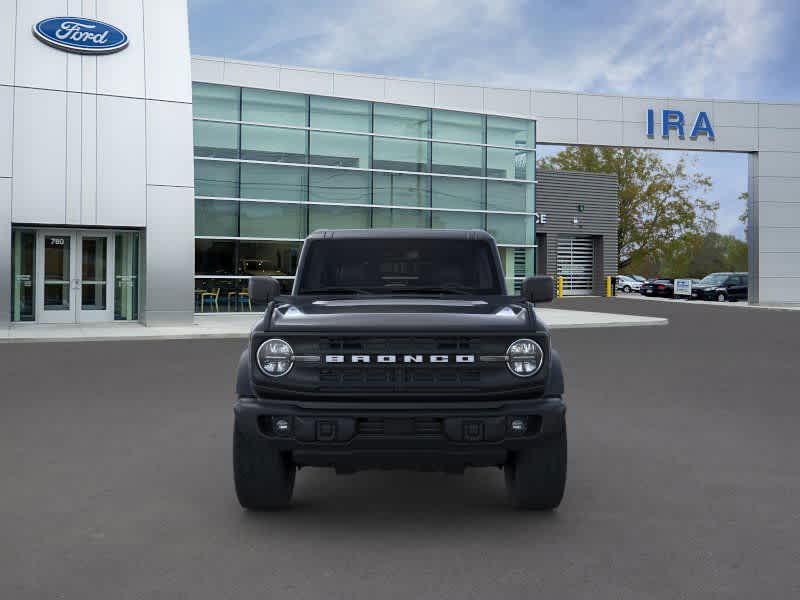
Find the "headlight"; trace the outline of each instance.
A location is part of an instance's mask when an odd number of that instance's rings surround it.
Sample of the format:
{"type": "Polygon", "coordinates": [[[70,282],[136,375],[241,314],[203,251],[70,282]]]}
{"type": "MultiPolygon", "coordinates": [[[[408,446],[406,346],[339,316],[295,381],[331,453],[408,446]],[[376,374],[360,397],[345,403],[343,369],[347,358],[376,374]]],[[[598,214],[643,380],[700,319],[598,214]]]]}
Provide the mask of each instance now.
{"type": "Polygon", "coordinates": [[[543,362],[544,354],[541,347],[537,342],[530,339],[520,339],[512,343],[508,348],[506,352],[506,362],[509,369],[513,374],[522,377],[527,377],[536,374],[541,368],[543,362]]]}
{"type": "Polygon", "coordinates": [[[294,353],[292,348],[289,343],[281,339],[273,338],[262,343],[257,350],[256,361],[260,370],[268,376],[277,377],[285,375],[290,371],[294,363],[294,353]]]}

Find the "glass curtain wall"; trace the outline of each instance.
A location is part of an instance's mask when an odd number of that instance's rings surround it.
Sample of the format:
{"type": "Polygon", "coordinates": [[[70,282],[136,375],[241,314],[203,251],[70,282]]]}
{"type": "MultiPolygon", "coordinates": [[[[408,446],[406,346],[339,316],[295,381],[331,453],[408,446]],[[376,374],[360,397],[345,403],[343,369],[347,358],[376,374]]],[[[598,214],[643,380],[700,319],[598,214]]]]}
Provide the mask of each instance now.
{"type": "Polygon", "coordinates": [[[195,154],[196,228],[195,308],[199,312],[258,310],[246,296],[247,280],[251,275],[268,274],[277,277],[286,293],[291,290],[302,239],[314,229],[389,227],[436,228],[480,228],[491,232],[500,246],[510,292],[527,275],[533,274],[535,188],[535,121],[525,119],[199,83],[193,85],[195,154]]]}

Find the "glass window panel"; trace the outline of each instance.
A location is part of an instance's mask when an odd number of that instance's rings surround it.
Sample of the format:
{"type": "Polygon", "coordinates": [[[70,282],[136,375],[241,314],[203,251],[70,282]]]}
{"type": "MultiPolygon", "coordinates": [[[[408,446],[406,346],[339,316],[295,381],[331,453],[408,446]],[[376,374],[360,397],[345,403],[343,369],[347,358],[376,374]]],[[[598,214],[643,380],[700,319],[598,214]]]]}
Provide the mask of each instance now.
{"type": "Polygon", "coordinates": [[[12,311],[12,321],[33,321],[35,317],[34,300],[36,234],[32,231],[13,231],[13,237],[11,255],[13,270],[12,311]]]}
{"type": "Polygon", "coordinates": [[[105,281],[106,277],[107,241],[105,236],[99,237],[95,237],[83,236],[81,240],[81,276],[83,280],[92,281],[105,281]]]}
{"type": "Polygon", "coordinates": [[[370,132],[370,102],[325,97],[313,96],[310,99],[310,124],[312,128],[325,129],[332,129],[346,131],[370,132]]]}
{"type": "Polygon", "coordinates": [[[532,244],[533,228],[532,217],[513,215],[487,214],[487,231],[495,237],[497,243],[506,244],[532,244]]]}
{"type": "Polygon", "coordinates": [[[475,209],[480,210],[485,207],[483,196],[484,184],[483,180],[437,177],[432,177],[432,207],[464,209],[475,209]]]}
{"type": "Polygon", "coordinates": [[[487,210],[533,212],[534,206],[534,184],[525,183],[487,181],[487,210]]]}
{"type": "Polygon", "coordinates": [[[44,236],[44,303],[43,310],[48,311],[65,311],[71,308],[70,296],[71,258],[71,237],[62,235],[52,236],[44,236]]]}
{"type": "Polygon", "coordinates": [[[238,201],[217,200],[195,199],[195,235],[201,236],[237,237],[239,233],[238,214],[238,201]]]}
{"type": "Polygon", "coordinates": [[[430,138],[429,109],[425,108],[376,103],[374,107],[374,132],[382,134],[409,137],[430,138]]]}
{"type": "Polygon", "coordinates": [[[199,156],[225,158],[238,158],[239,146],[239,124],[194,121],[194,149],[195,155],[199,156]]]}
{"type": "Polygon", "coordinates": [[[213,277],[215,278],[194,278],[194,304],[196,312],[233,312],[241,310],[249,312],[252,303],[248,303],[249,297],[247,291],[248,279],[213,277]]]}
{"type": "Polygon", "coordinates": [[[311,132],[310,147],[310,160],[311,164],[359,168],[369,168],[369,160],[370,138],[365,136],[319,132],[311,132]]]}
{"type": "Polygon", "coordinates": [[[306,220],[306,209],[305,205],[289,204],[278,204],[242,201],[240,205],[240,236],[245,237],[256,237],[301,238],[305,236],[306,220]]]}
{"type": "Polygon", "coordinates": [[[522,278],[535,274],[533,268],[534,262],[534,249],[528,248],[502,247],[498,248],[504,273],[507,290],[511,293],[520,293],[522,278]]]}
{"type": "Polygon", "coordinates": [[[192,101],[193,105],[193,113],[195,117],[221,119],[239,121],[240,117],[240,88],[236,87],[218,85],[203,83],[193,83],[192,101]]]}
{"type": "Polygon", "coordinates": [[[431,177],[427,176],[387,173],[373,173],[373,198],[375,204],[415,206],[430,206],[430,193],[431,177]]]}
{"type": "Polygon", "coordinates": [[[535,122],[530,120],[495,116],[487,116],[487,143],[491,145],[509,146],[516,147],[535,147],[535,139],[534,135],[535,127],[535,122]]]}
{"type": "Polygon", "coordinates": [[[533,170],[535,157],[533,152],[509,149],[487,148],[487,170],[486,175],[489,177],[533,180],[533,170]]]}
{"type": "Polygon", "coordinates": [[[373,153],[373,168],[380,169],[406,171],[419,171],[424,172],[428,171],[428,142],[375,137],[373,153]]]}
{"type": "Polygon", "coordinates": [[[454,144],[439,143],[433,142],[432,147],[432,171],[436,173],[443,173],[473,176],[483,176],[483,148],[479,146],[470,146],[454,144]]]}
{"type": "Polygon", "coordinates": [[[430,228],[430,211],[420,210],[386,209],[376,208],[373,211],[373,217],[372,227],[377,228],[430,228]]]}
{"type": "Polygon", "coordinates": [[[260,276],[293,276],[296,272],[299,254],[302,244],[301,242],[275,242],[271,241],[265,242],[243,241],[240,243],[239,258],[239,273],[243,275],[260,276]]]}
{"type": "Polygon", "coordinates": [[[445,211],[432,211],[432,227],[435,229],[482,229],[484,224],[484,215],[481,213],[472,213],[445,211]]]}
{"type": "Polygon", "coordinates": [[[239,163],[202,160],[195,160],[194,170],[195,178],[195,195],[200,196],[209,196],[235,198],[239,196],[239,163]]]}
{"type": "Polygon", "coordinates": [[[484,117],[478,114],[441,110],[432,110],[432,128],[433,138],[441,140],[483,143],[484,139],[484,117]]]}
{"type": "Polygon", "coordinates": [[[309,207],[309,231],[312,232],[318,229],[333,229],[370,228],[370,208],[364,208],[325,206],[313,205],[309,207]]]}
{"type": "Polygon", "coordinates": [[[89,310],[104,311],[107,307],[107,295],[108,283],[106,279],[107,271],[107,240],[106,236],[98,237],[81,236],[81,284],[80,293],[82,310],[89,310]]]}
{"type": "Polygon", "coordinates": [[[211,240],[197,239],[195,242],[195,273],[201,275],[232,275],[235,273],[236,261],[236,241],[220,240],[211,240]]]}
{"type": "Polygon", "coordinates": [[[138,320],[139,262],[139,232],[122,232],[115,235],[115,281],[114,320],[138,320]]]}
{"type": "Polygon", "coordinates": [[[293,93],[243,88],[242,93],[242,121],[298,126],[303,127],[307,125],[307,96],[293,93]]]}
{"type": "Polygon", "coordinates": [[[241,133],[242,139],[241,157],[244,159],[274,162],[306,163],[306,140],[307,132],[304,130],[267,127],[248,125],[243,125],[241,133]]]}
{"type": "Polygon", "coordinates": [[[334,169],[310,169],[310,185],[309,200],[313,202],[335,202],[365,204],[371,204],[370,189],[370,180],[371,174],[367,172],[353,171],[334,169]]]}
{"type": "Polygon", "coordinates": [[[241,164],[241,196],[246,198],[302,201],[306,200],[307,186],[307,169],[303,167],[293,167],[273,165],[241,164]]]}

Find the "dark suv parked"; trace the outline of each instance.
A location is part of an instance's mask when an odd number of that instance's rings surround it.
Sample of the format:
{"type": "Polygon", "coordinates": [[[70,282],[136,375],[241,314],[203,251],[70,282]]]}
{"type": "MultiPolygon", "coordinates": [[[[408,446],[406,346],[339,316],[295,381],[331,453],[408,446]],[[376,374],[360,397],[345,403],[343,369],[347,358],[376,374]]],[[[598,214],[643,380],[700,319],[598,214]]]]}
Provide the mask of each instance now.
{"type": "Polygon", "coordinates": [[[748,292],[748,273],[721,272],[709,274],[698,283],[692,286],[692,299],[713,300],[722,302],[726,301],[747,300],[748,292]]]}
{"type": "Polygon", "coordinates": [[[277,508],[289,504],[297,467],[334,467],[338,473],[370,468],[401,468],[461,472],[466,467],[502,467],[512,505],[523,508],[552,509],[559,505],[565,486],[567,446],[562,368],[546,326],[538,316],[533,303],[552,300],[554,283],[551,277],[529,277],[522,282],[521,295],[508,295],[495,240],[486,231],[378,230],[318,231],[308,236],[303,247],[291,296],[281,295],[278,282],[269,276],[250,279],[250,294],[254,302],[268,302],[264,317],[255,325],[239,365],[236,389],[234,444],[234,477],[238,500],[245,509],[277,508]]]}

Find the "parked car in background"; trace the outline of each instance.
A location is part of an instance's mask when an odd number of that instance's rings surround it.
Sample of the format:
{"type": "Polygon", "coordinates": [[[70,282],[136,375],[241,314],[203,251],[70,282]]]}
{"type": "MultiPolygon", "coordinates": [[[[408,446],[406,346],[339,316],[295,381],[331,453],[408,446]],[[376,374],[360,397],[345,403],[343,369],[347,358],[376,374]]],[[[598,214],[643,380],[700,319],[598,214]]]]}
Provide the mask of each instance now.
{"type": "Polygon", "coordinates": [[[648,280],[646,278],[640,275],[627,275],[630,277],[642,283],[644,283],[648,280]]]}
{"type": "Polygon", "coordinates": [[[692,298],[703,300],[715,300],[720,302],[742,300],[746,300],[748,295],[748,273],[740,272],[722,272],[718,273],[712,273],[703,278],[700,282],[692,286],[692,298]]]}
{"type": "Polygon", "coordinates": [[[616,290],[627,293],[638,292],[642,286],[642,282],[631,276],[625,275],[617,275],[616,290]]]}
{"type": "Polygon", "coordinates": [[[640,291],[642,295],[654,297],[662,297],[671,298],[674,294],[674,280],[670,279],[656,279],[642,284],[640,291]]]}

